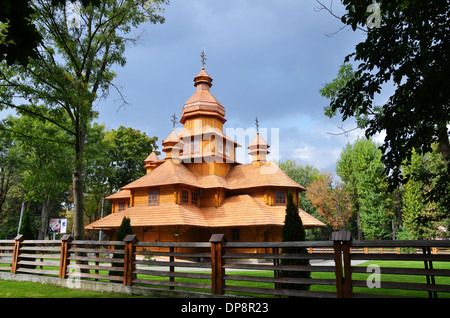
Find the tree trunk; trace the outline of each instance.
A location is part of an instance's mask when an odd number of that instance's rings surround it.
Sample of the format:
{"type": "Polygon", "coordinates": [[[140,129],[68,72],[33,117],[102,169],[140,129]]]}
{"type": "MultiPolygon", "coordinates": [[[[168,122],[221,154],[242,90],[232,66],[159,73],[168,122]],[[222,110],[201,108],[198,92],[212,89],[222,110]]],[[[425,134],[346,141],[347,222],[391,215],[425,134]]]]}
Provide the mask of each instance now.
{"type": "Polygon", "coordinates": [[[73,186],[74,208],[74,215],[73,230],[74,240],[84,240],[85,237],[84,232],[84,197],[83,174],[83,160],[85,137],[85,133],[86,129],[82,129],[84,125],[80,125],[78,121],[76,128],[77,132],[76,134],[75,157],[74,168],[72,176],[73,186]]]}
{"type": "Polygon", "coordinates": [[[48,226],[49,207],[50,201],[50,196],[47,196],[45,202],[44,200],[41,214],[41,228],[38,235],[38,240],[44,240],[47,232],[48,226]]]}
{"type": "Polygon", "coordinates": [[[449,140],[447,127],[445,123],[439,123],[438,126],[438,133],[439,149],[441,152],[443,156],[444,162],[447,167],[450,161],[450,144],[449,140]]]}

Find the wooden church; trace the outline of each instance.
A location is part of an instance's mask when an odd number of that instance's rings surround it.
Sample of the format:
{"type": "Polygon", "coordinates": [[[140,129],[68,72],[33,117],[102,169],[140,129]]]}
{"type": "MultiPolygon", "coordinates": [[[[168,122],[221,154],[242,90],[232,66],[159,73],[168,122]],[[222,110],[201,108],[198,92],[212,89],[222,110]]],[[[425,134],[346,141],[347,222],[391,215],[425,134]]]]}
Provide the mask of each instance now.
{"type": "MultiPolygon", "coordinates": [[[[153,151],[144,162],[146,175],[122,187],[119,192],[107,197],[112,203],[112,213],[86,226],[87,230],[103,230],[111,239],[115,239],[117,231],[124,217],[130,218],[132,227],[139,241],[182,242],[208,241],[212,234],[219,233],[224,234],[228,241],[281,241],[281,232],[284,224],[287,193],[292,190],[295,203],[298,204],[298,193],[306,189],[289,178],[274,162],[266,161],[269,145],[258,133],[248,148],[253,163],[239,164],[235,158],[237,143],[222,132],[225,121],[225,108],[211,93],[212,79],[203,68],[194,79],[195,92],[183,106],[180,119],[183,129],[178,133],[174,129],[162,143],[166,158],[160,159],[153,151]]],[[[305,229],[325,226],[325,224],[300,209],[298,210],[305,229]]]]}

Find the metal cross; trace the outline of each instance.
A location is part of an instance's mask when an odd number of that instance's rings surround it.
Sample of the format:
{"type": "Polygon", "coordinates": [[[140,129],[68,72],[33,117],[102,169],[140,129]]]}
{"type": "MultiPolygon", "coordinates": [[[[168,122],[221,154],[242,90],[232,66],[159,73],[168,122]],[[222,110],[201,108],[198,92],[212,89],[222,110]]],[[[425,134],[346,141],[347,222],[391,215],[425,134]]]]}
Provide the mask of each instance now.
{"type": "Polygon", "coordinates": [[[175,112],[172,117],[172,120],[171,120],[173,123],[173,128],[175,128],[175,123],[176,125],[177,119],[175,112]]]}
{"type": "Polygon", "coordinates": [[[206,56],[205,49],[203,49],[203,52],[202,50],[200,57],[201,55],[202,67],[205,68],[207,58],[206,60],[206,56]]]}
{"type": "Polygon", "coordinates": [[[256,116],[255,123],[257,131],[258,133],[259,131],[259,122],[257,118],[256,116]]]}

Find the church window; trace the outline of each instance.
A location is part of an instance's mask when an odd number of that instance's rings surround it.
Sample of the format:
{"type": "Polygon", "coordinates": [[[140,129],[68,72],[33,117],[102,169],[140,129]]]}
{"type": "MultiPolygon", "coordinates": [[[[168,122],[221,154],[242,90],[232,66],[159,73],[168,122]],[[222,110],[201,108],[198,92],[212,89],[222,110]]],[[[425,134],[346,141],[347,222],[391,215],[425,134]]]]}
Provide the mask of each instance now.
{"type": "Polygon", "coordinates": [[[199,199],[199,194],[197,190],[182,189],[181,196],[181,203],[185,204],[198,205],[199,199]]]}
{"type": "Polygon", "coordinates": [[[230,156],[230,148],[227,144],[225,147],[225,154],[227,157],[230,156]]]}
{"type": "Polygon", "coordinates": [[[149,190],[148,204],[151,205],[158,205],[158,191],[154,190],[150,191],[149,190]]]}
{"type": "Polygon", "coordinates": [[[193,140],[195,141],[191,143],[191,153],[198,153],[200,150],[199,141],[197,140],[193,140]]]}
{"type": "Polygon", "coordinates": [[[118,206],[118,210],[119,212],[124,211],[126,206],[126,202],[119,202],[118,206]]]}
{"type": "Polygon", "coordinates": [[[198,192],[194,191],[192,191],[191,194],[191,204],[193,205],[197,205],[198,203],[198,192]]]}
{"type": "Polygon", "coordinates": [[[189,204],[189,191],[187,190],[182,190],[181,197],[181,202],[187,204],[189,204]]]}
{"type": "Polygon", "coordinates": [[[275,194],[275,204],[283,205],[286,204],[286,196],[284,191],[276,191],[275,194]]]}
{"type": "Polygon", "coordinates": [[[239,241],[240,239],[240,229],[238,228],[233,228],[232,231],[232,240],[235,241],[239,241]]]}
{"type": "Polygon", "coordinates": [[[223,144],[221,143],[219,143],[218,148],[218,152],[219,154],[223,154],[223,144]]]}

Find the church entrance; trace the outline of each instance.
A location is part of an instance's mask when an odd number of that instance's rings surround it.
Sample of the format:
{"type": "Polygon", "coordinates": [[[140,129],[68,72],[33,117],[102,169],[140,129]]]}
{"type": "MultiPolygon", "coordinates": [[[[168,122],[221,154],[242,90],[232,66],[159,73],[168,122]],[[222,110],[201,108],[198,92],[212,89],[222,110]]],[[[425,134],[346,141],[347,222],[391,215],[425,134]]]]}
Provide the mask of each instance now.
{"type": "MultiPolygon", "coordinates": [[[[159,234],[158,230],[152,227],[148,228],[147,227],[144,231],[144,241],[147,242],[159,242],[159,234]]],[[[153,248],[150,248],[151,251],[159,251],[159,248],[151,247],[153,248]]]]}

